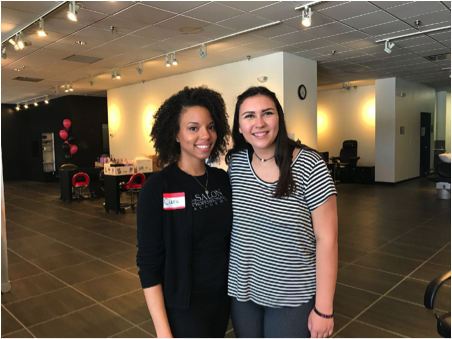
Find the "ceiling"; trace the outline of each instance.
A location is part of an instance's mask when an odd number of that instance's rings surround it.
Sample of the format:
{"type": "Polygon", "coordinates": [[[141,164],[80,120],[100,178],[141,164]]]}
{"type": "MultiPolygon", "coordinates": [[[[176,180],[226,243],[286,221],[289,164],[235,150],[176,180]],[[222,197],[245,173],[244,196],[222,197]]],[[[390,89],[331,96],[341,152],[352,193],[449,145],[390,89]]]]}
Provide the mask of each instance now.
{"type": "MultiPolygon", "coordinates": [[[[65,83],[73,81],[74,95],[106,96],[106,90],[132,84],[238,61],[283,51],[318,61],[318,86],[361,80],[395,77],[436,87],[450,86],[450,71],[441,70],[450,67],[450,60],[428,61],[426,56],[451,53],[451,29],[395,40],[391,55],[384,52],[384,43],[376,43],[377,40],[451,25],[450,1],[328,1],[313,5],[312,27],[306,28],[301,25],[301,11],[294,8],[312,1],[141,1],[80,1],[81,7],[78,13],[78,22],[71,22],[66,18],[67,3],[45,17],[46,38],[36,35],[37,23],[24,31],[25,38],[33,44],[20,51],[15,51],[12,45],[5,41],[7,59],[1,59],[1,83],[2,103],[19,103],[47,95],[51,98],[67,95],[63,89],[65,83]],[[207,58],[201,59],[197,50],[201,43],[276,21],[282,22],[273,26],[209,43],[207,58]],[[165,54],[191,46],[197,46],[177,53],[178,66],[165,67],[165,54]],[[127,65],[120,69],[122,78],[118,80],[111,80],[111,69],[127,65]],[[144,71],[140,76],[135,69],[139,61],[156,57],[144,63],[144,71]],[[39,78],[39,83],[13,80],[17,77],[39,78]],[[418,30],[415,26],[414,20],[422,21],[418,30]],[[85,41],[86,45],[77,45],[75,41],[85,41]],[[63,60],[75,55],[75,59],[63,60]],[[112,34],[110,26],[116,27],[112,34]],[[55,85],[59,91],[55,95],[55,85]]],[[[55,1],[1,1],[2,42],[59,4],[55,1]]]]}

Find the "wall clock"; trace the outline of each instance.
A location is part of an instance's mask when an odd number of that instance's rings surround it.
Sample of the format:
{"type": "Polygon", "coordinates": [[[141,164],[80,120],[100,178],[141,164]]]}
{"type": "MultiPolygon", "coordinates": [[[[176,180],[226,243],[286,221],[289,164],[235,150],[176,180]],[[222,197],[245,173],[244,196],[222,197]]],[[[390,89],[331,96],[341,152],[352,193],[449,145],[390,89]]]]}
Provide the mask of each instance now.
{"type": "Polygon", "coordinates": [[[305,86],[303,84],[298,87],[298,95],[301,100],[304,100],[305,99],[307,95],[307,91],[305,86]]]}

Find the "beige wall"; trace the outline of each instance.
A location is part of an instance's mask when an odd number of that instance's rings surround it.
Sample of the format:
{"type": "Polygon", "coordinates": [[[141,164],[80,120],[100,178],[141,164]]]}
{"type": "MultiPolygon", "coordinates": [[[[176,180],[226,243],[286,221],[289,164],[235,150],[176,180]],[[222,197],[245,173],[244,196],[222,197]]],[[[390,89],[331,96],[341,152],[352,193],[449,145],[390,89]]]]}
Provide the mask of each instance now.
{"type": "MultiPolygon", "coordinates": [[[[285,53],[281,52],[266,56],[196,71],[142,83],[109,90],[107,93],[109,121],[110,147],[111,154],[116,158],[131,157],[142,155],[154,154],[155,152],[149,136],[152,124],[152,116],[162,103],[169,97],[186,86],[196,86],[205,85],[221,93],[225,101],[231,127],[232,126],[236,97],[249,87],[263,85],[274,91],[284,108],[285,102],[285,91],[294,89],[284,89],[284,63],[285,53]],[[261,83],[256,79],[262,76],[267,76],[269,81],[261,83]]],[[[290,108],[286,113],[286,119],[292,123],[289,129],[303,134],[304,130],[315,130],[316,126],[309,122],[302,121],[298,118],[292,119],[291,115],[298,116],[299,109],[293,106],[290,99],[287,104],[290,108]]],[[[296,60],[291,58],[291,63],[299,63],[298,69],[302,69],[305,62],[310,66],[310,74],[305,84],[313,93],[316,86],[316,67],[313,67],[312,61],[295,56],[296,60]]],[[[302,111],[304,115],[309,117],[315,116],[316,95],[310,94],[304,103],[308,109],[302,111]]],[[[297,78],[301,72],[294,72],[290,77],[297,78]]],[[[315,144],[315,139],[308,139],[310,145],[315,144]]],[[[220,162],[219,166],[225,168],[224,162],[220,162]]]]}
{"type": "Polygon", "coordinates": [[[318,99],[317,107],[318,121],[317,127],[318,135],[318,150],[322,152],[328,151],[330,156],[338,156],[344,140],[358,140],[358,146],[359,166],[375,166],[375,85],[352,88],[348,91],[340,89],[321,91],[317,93],[318,99]]]}
{"type": "Polygon", "coordinates": [[[449,153],[451,152],[451,93],[447,91],[446,102],[446,152],[449,153]]]}

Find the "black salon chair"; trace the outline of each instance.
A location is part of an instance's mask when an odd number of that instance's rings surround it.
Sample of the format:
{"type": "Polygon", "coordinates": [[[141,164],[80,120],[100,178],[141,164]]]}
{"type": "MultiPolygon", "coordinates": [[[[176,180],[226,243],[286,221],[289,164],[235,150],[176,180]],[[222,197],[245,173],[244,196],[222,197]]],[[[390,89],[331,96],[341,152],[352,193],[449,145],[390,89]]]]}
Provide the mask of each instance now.
{"type": "Polygon", "coordinates": [[[439,276],[429,283],[425,292],[424,297],[424,304],[427,309],[433,310],[434,314],[437,319],[437,328],[438,334],[445,338],[451,338],[451,312],[448,312],[442,315],[438,316],[435,310],[434,305],[436,294],[440,287],[447,281],[451,279],[451,271],[446,273],[439,276]]]}
{"type": "Polygon", "coordinates": [[[347,183],[355,181],[355,176],[357,161],[361,158],[357,156],[357,150],[358,144],[356,140],[347,140],[343,142],[343,146],[340,152],[340,156],[330,158],[335,165],[335,169],[339,174],[339,179],[341,183],[347,183]]]}

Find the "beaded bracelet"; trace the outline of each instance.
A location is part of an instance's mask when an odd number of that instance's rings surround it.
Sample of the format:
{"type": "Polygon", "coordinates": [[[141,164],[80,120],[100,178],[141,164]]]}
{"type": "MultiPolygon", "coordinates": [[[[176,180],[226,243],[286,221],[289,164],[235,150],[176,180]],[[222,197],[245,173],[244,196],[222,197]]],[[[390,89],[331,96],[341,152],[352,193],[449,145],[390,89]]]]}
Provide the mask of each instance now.
{"type": "Polygon", "coordinates": [[[313,309],[316,314],[321,317],[326,319],[330,319],[334,317],[334,310],[333,313],[330,315],[326,315],[321,313],[314,307],[313,309]]]}

